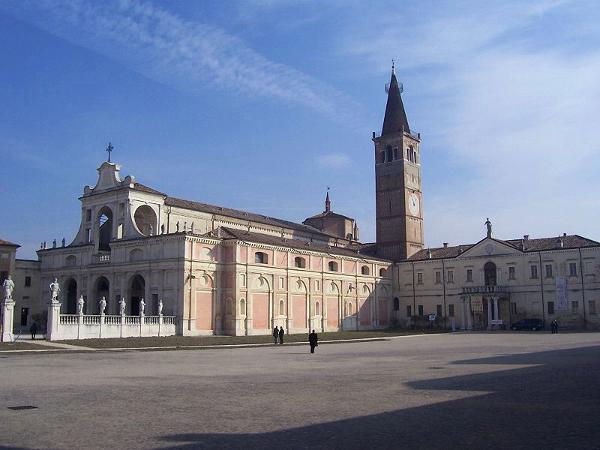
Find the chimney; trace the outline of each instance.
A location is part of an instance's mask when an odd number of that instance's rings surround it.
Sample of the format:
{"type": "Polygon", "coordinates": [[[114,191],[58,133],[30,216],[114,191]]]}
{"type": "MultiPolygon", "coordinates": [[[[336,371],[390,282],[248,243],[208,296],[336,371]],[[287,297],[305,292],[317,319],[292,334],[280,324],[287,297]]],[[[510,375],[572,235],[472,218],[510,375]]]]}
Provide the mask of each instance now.
{"type": "Polygon", "coordinates": [[[448,246],[448,242],[444,242],[443,245],[444,248],[447,248],[448,246]]]}
{"type": "Polygon", "coordinates": [[[563,237],[566,237],[567,235],[567,233],[563,233],[563,237]]]}
{"type": "Polygon", "coordinates": [[[528,241],[529,239],[529,235],[524,235],[523,237],[524,241],[528,241]]]}

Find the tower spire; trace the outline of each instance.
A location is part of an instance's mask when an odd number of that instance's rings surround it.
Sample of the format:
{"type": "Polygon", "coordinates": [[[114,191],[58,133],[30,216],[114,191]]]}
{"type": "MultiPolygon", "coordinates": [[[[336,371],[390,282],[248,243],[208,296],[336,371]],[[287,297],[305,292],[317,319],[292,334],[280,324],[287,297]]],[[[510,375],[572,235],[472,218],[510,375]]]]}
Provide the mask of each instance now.
{"type": "Polygon", "coordinates": [[[383,136],[389,134],[403,131],[410,132],[410,130],[407,118],[401,96],[401,92],[395,73],[395,63],[393,60],[392,67],[391,80],[389,86],[385,115],[381,135],[383,136]]]}
{"type": "Polygon", "coordinates": [[[331,204],[329,194],[329,187],[327,187],[327,192],[325,202],[325,212],[330,212],[331,210],[331,204]]]}

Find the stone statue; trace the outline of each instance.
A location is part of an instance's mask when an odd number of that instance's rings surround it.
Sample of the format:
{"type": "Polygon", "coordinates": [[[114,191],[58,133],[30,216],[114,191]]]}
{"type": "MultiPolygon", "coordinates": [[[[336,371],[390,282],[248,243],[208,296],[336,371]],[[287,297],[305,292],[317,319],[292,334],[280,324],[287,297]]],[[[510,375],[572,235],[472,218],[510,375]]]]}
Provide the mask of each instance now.
{"type": "Polygon", "coordinates": [[[7,279],[5,279],[3,283],[4,293],[4,299],[7,300],[12,300],[12,293],[14,289],[14,283],[12,280],[10,274],[7,279]]]}
{"type": "Polygon", "coordinates": [[[55,278],[53,282],[49,285],[51,292],[51,300],[54,304],[54,302],[58,302],[58,296],[61,290],[57,278],[55,278]]]}
{"type": "Polygon", "coordinates": [[[183,230],[186,231],[187,231],[187,221],[184,221],[184,226],[183,230]]]}
{"type": "Polygon", "coordinates": [[[180,225],[179,224],[179,220],[176,224],[176,232],[179,232],[180,225]]]}
{"type": "Polygon", "coordinates": [[[120,315],[125,315],[126,307],[126,302],[124,296],[119,302],[119,307],[120,315]]]}
{"type": "Polygon", "coordinates": [[[161,229],[161,234],[164,234],[165,232],[165,228],[164,224],[161,224],[160,231],[161,229]]]}
{"type": "Polygon", "coordinates": [[[84,310],[84,305],[85,301],[83,295],[81,295],[78,300],[77,305],[77,311],[79,315],[82,315],[84,310]]]}
{"type": "Polygon", "coordinates": [[[100,314],[103,315],[105,314],[105,311],[107,303],[105,297],[103,296],[100,301],[99,303],[100,309],[100,314]]]}
{"type": "Polygon", "coordinates": [[[56,248],[57,244],[57,242],[55,238],[53,241],[53,248],[56,248]]]}
{"type": "Polygon", "coordinates": [[[485,224],[487,228],[487,237],[490,238],[492,237],[492,224],[488,217],[485,223],[485,224]]]}
{"type": "Polygon", "coordinates": [[[145,303],[143,297],[140,301],[139,306],[140,316],[143,316],[145,313],[145,303]]]}
{"type": "Polygon", "coordinates": [[[154,231],[153,226],[151,223],[149,226],[149,236],[153,236],[154,235],[154,231]]]}
{"type": "Polygon", "coordinates": [[[163,304],[162,300],[159,300],[158,307],[158,313],[159,317],[161,314],[162,316],[163,304]]]}
{"type": "Polygon", "coordinates": [[[191,225],[191,232],[194,233],[194,222],[192,222],[191,225]]]}
{"type": "Polygon", "coordinates": [[[65,247],[66,243],[66,242],[65,238],[62,238],[62,247],[65,247]]]}

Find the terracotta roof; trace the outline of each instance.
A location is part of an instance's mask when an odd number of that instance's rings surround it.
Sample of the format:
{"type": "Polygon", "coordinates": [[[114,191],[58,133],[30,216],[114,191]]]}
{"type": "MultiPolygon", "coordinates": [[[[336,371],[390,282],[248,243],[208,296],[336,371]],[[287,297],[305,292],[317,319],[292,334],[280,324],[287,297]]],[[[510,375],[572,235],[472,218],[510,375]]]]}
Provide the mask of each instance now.
{"type": "Polygon", "coordinates": [[[321,213],[310,217],[305,220],[305,221],[311,219],[332,218],[341,218],[349,220],[353,220],[355,219],[330,211],[325,211],[321,213]]]}
{"type": "Polygon", "coordinates": [[[397,80],[394,72],[392,72],[387,101],[381,136],[389,134],[403,131],[410,133],[409,125],[403,104],[397,80]]]}
{"type": "Polygon", "coordinates": [[[13,243],[2,239],[0,239],[0,245],[7,246],[20,247],[20,245],[16,244],[13,243]]]}
{"type": "Polygon", "coordinates": [[[247,241],[262,244],[301,249],[357,258],[367,258],[388,261],[362,252],[362,244],[354,243],[348,247],[338,247],[317,243],[304,239],[290,239],[258,233],[249,232],[241,230],[237,230],[226,227],[219,227],[217,230],[209,232],[204,236],[211,237],[218,237],[225,240],[234,240],[247,241]]]}
{"type": "Polygon", "coordinates": [[[134,187],[133,189],[153,194],[157,194],[159,195],[166,196],[166,194],[137,182],[134,183],[134,187]]]}
{"type": "Polygon", "coordinates": [[[165,198],[165,205],[171,206],[224,216],[230,217],[246,221],[250,221],[278,227],[282,227],[319,235],[326,239],[334,237],[319,230],[313,227],[306,225],[249,212],[222,207],[171,197],[165,198]]]}
{"type": "MultiPolygon", "coordinates": [[[[507,245],[525,253],[543,251],[566,249],[573,249],[600,246],[600,243],[577,235],[564,235],[559,237],[529,239],[525,240],[519,239],[502,240],[494,239],[499,242],[507,245]],[[521,247],[524,242],[524,248],[521,247]]],[[[423,249],[407,259],[414,261],[432,259],[444,259],[455,258],[462,254],[477,244],[468,244],[464,245],[423,249]]]]}

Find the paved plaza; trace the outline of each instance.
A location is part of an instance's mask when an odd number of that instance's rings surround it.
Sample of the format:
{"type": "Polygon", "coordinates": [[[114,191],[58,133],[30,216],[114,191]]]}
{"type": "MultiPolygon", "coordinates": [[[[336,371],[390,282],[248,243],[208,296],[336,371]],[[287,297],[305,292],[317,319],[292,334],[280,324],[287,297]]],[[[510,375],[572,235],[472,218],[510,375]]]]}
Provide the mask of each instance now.
{"type": "Polygon", "coordinates": [[[383,341],[320,345],[312,356],[306,346],[288,346],[207,350],[103,352],[15,355],[0,353],[0,448],[274,448],[357,448],[366,449],[397,448],[600,448],[600,334],[478,333],[403,337],[383,341]],[[8,409],[17,406],[33,406],[37,409],[8,409]]]}

